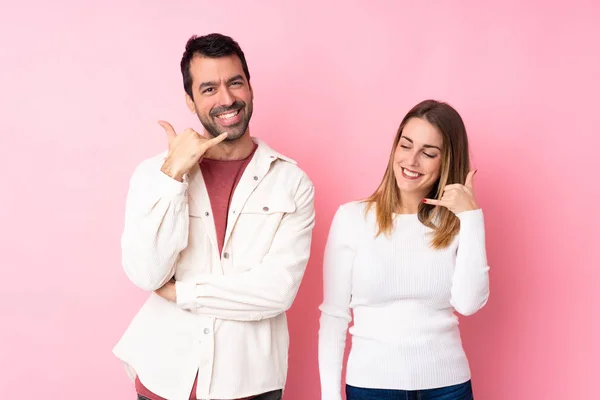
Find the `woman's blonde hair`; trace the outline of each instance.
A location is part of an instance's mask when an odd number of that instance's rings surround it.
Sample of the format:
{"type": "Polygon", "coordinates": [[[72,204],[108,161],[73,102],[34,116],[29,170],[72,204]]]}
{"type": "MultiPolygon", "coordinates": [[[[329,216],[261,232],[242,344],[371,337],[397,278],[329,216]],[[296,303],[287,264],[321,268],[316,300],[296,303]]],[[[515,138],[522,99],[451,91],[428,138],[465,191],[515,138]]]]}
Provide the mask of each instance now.
{"type": "MultiPolygon", "coordinates": [[[[376,191],[367,199],[367,212],[374,208],[378,227],[377,235],[384,234],[388,235],[392,232],[393,224],[393,213],[397,212],[400,206],[400,193],[394,172],[394,154],[399,143],[404,127],[411,118],[420,118],[426,120],[436,128],[442,136],[443,142],[440,177],[427,195],[428,198],[441,199],[445,185],[459,183],[463,185],[470,169],[468,142],[465,126],[461,117],[457,111],[446,103],[433,100],[425,100],[415,106],[406,114],[399,127],[393,143],[387,168],[380,184],[376,191]]],[[[447,247],[459,230],[459,221],[455,214],[446,208],[441,206],[437,207],[423,203],[419,206],[418,218],[425,225],[433,229],[433,234],[431,246],[436,249],[447,247]]]]}

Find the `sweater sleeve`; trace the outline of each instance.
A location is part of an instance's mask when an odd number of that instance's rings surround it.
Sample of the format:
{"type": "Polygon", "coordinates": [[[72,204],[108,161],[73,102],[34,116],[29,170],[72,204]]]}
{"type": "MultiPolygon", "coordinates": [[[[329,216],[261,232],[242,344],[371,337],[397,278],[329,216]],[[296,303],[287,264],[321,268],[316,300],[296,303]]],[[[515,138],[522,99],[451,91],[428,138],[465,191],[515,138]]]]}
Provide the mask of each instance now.
{"type": "Polygon", "coordinates": [[[481,209],[457,213],[460,223],[459,241],[457,253],[455,269],[453,277],[451,293],[451,304],[458,313],[465,315],[472,315],[485,305],[489,296],[489,280],[485,241],[484,217],[481,209]]]}
{"type": "Polygon", "coordinates": [[[322,400],[342,400],[341,378],[348,326],[351,320],[350,305],[352,285],[352,268],[355,251],[352,241],[354,237],[346,209],[342,206],[337,211],[333,219],[325,249],[323,269],[324,300],[319,308],[321,312],[318,346],[318,357],[321,386],[322,400]]]}
{"type": "Polygon", "coordinates": [[[121,237],[122,262],[126,275],[137,286],[144,290],[153,291],[165,284],[174,274],[176,261],[181,251],[187,246],[189,218],[187,192],[187,183],[174,180],[160,171],[164,156],[143,161],[136,169],[131,178],[126,203],[124,230],[121,237]]]}

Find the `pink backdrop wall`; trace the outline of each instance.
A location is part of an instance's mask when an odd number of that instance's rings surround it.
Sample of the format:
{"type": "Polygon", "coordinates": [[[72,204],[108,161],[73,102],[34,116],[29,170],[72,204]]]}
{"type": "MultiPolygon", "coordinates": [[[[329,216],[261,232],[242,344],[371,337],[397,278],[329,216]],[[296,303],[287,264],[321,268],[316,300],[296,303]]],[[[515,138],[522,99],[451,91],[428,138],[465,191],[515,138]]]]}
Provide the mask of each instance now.
{"type": "Polygon", "coordinates": [[[287,400],[318,399],[319,393],[317,358],[318,305],[321,300],[321,262],[326,233],[338,204],[370,194],[380,179],[396,127],[406,111],[418,101],[431,97],[450,101],[466,119],[477,169],[476,194],[486,213],[492,294],[488,306],[476,316],[461,319],[464,343],[471,362],[477,399],[588,399],[597,383],[599,278],[598,155],[600,43],[600,8],[592,2],[501,1],[423,2],[401,1],[377,2],[275,1],[214,2],[104,1],[95,6],[67,0],[18,2],[2,0],[0,19],[0,178],[2,281],[0,288],[0,399],[46,398],[59,399],[133,399],[133,389],[118,361],[110,354],[113,346],[146,296],[127,280],[120,266],[119,243],[128,178],[137,162],[164,149],[165,135],[155,121],[166,118],[179,129],[199,125],[186,110],[178,65],[185,41],[193,33],[223,32],[237,38],[247,55],[256,97],[252,131],[279,150],[297,159],[316,183],[318,221],[314,236],[313,256],[289,320],[292,338],[287,400]]]}

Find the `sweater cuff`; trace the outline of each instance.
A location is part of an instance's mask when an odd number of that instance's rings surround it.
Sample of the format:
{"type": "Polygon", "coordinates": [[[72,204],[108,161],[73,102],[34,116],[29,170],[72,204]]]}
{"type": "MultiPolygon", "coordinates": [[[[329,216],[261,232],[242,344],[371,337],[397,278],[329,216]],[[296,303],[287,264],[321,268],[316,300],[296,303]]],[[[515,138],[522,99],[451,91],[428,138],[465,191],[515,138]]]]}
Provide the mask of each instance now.
{"type": "Polygon", "coordinates": [[[456,214],[460,221],[462,225],[463,224],[479,223],[483,221],[483,212],[481,208],[478,209],[466,211],[456,214]]]}
{"type": "Polygon", "coordinates": [[[197,306],[196,303],[196,287],[197,285],[193,282],[176,281],[175,285],[176,287],[176,302],[179,308],[189,311],[195,311],[197,306]]]}
{"type": "Polygon", "coordinates": [[[485,231],[483,211],[480,209],[459,213],[457,215],[460,221],[460,232],[459,234],[461,246],[466,246],[471,249],[471,257],[478,255],[481,263],[487,265],[485,246],[485,231]]]}

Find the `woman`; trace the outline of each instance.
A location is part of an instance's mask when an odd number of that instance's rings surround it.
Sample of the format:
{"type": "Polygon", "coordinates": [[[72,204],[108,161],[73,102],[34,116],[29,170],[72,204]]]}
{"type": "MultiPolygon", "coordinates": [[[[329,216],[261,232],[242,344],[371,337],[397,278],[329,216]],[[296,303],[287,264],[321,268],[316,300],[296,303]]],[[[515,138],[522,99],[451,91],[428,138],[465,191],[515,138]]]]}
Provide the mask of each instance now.
{"type": "Polygon", "coordinates": [[[476,171],[470,171],[467,132],[460,116],[449,104],[428,100],[415,106],[402,120],[394,141],[386,172],[377,190],[367,200],[348,203],[338,208],[332,223],[324,256],[324,301],[320,307],[319,362],[323,400],[338,400],[342,399],[340,382],[347,330],[353,309],[354,324],[350,329],[352,343],[346,371],[346,400],[390,400],[394,399],[449,400],[473,399],[469,365],[461,343],[456,313],[472,315],[486,304],[489,290],[483,215],[473,196],[473,177],[476,171]]]}

